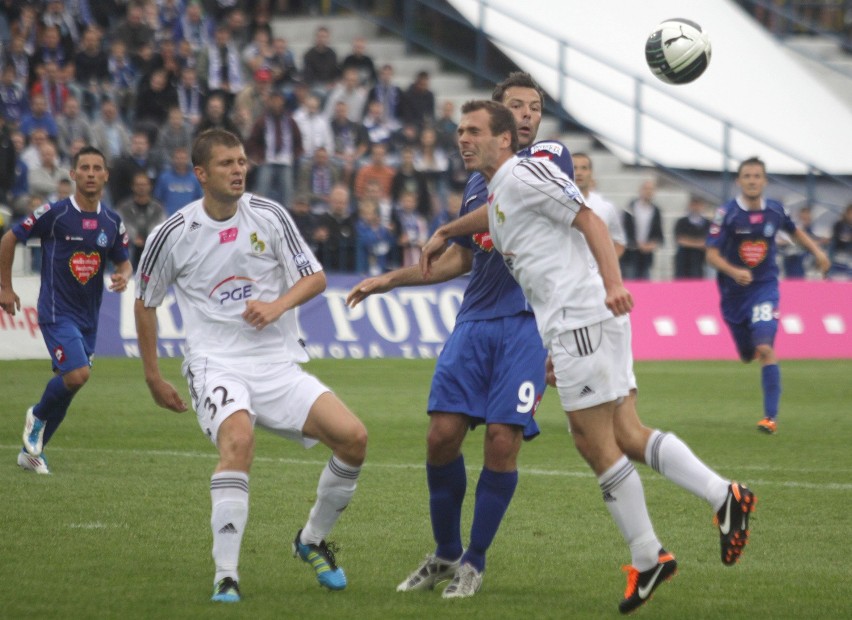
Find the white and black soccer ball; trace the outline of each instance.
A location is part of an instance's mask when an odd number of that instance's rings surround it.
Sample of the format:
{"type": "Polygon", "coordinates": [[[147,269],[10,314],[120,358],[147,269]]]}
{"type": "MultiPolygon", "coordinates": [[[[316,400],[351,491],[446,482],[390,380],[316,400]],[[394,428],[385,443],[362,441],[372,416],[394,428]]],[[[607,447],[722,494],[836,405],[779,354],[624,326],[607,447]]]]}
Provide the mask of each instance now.
{"type": "Polygon", "coordinates": [[[709,64],[711,56],[711,44],[708,36],[697,23],[687,19],[677,18],[662,21],[648,37],[645,48],[646,61],[653,74],[664,82],[672,84],[685,84],[693,81],[703,74],[709,64]]]}

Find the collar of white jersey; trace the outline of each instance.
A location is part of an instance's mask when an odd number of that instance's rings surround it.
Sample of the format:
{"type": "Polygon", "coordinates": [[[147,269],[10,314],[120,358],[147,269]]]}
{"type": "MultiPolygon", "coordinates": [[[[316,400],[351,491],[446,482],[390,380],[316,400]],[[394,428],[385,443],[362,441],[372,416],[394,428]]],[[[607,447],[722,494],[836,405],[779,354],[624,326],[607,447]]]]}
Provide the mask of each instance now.
{"type": "MultiPolygon", "coordinates": [[[[72,205],[76,210],[82,214],[83,212],[79,206],[73,194],[69,197],[72,205]]],[[[95,213],[100,215],[101,209],[101,203],[99,200],[95,213]]],[[[90,211],[86,213],[91,213],[90,211]]]]}

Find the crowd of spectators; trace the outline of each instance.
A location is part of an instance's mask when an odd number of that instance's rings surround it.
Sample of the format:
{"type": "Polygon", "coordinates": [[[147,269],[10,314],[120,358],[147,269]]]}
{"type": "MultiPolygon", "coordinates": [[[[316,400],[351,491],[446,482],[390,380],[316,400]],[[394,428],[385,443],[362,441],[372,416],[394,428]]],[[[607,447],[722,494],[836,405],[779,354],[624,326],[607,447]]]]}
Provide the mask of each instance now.
{"type": "Polygon", "coordinates": [[[293,3],[261,0],[0,0],[0,207],[7,225],[23,218],[36,207],[74,192],[68,170],[72,156],[85,144],[94,145],[106,155],[111,177],[103,201],[121,214],[130,232],[133,261],[152,227],[201,194],[190,161],[192,139],[211,126],[227,129],[242,137],[250,163],[248,188],[285,205],[327,270],[372,274],[415,262],[430,231],[457,214],[467,175],[454,144],[455,125],[453,103],[445,102],[438,115],[428,72],[420,71],[408,88],[397,85],[392,64],[376,67],[364,38],[351,40],[351,53],[337,57],[341,46],[327,26],[316,28],[313,44],[299,59],[271,26],[271,17],[293,3]]]}

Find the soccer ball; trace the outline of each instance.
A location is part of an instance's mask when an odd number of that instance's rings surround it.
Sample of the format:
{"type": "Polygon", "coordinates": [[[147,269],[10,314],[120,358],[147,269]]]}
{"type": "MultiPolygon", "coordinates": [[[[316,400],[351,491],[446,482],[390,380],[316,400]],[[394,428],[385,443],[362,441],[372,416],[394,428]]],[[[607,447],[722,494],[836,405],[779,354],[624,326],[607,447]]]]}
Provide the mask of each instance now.
{"type": "Polygon", "coordinates": [[[697,23],[686,19],[676,18],[661,22],[648,37],[645,48],[646,61],[653,74],[664,82],[672,84],[683,84],[691,82],[701,76],[708,66],[711,55],[711,45],[708,36],[697,23]]]}

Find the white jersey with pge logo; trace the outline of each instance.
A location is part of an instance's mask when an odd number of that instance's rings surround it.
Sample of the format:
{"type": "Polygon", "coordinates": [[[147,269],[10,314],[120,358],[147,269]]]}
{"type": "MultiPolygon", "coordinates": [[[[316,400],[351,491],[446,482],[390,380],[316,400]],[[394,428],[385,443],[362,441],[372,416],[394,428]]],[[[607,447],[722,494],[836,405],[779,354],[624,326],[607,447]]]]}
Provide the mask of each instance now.
{"type": "Polygon", "coordinates": [[[147,307],[160,306],[173,282],[186,333],[186,364],[201,356],[235,360],[305,362],[308,358],[300,339],[294,311],[288,311],[276,322],[258,330],[246,323],[241,316],[248,300],[274,301],[303,277],[321,271],[322,267],[305,242],[286,210],[278,203],[250,194],[245,194],[239,199],[236,215],[225,221],[215,221],[207,215],[200,199],[188,204],[155,229],[147,239],[137,275],[137,295],[147,307]]]}
{"type": "Polygon", "coordinates": [[[509,270],[520,285],[534,312],[543,342],[547,347],[557,335],[568,330],[591,325],[614,316],[606,307],[603,283],[584,237],[572,224],[583,200],[580,190],[554,163],[541,159],[521,159],[514,156],[502,165],[488,184],[488,212],[490,233],[495,246],[502,255],[509,270]]]}

